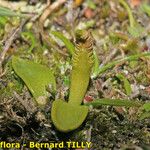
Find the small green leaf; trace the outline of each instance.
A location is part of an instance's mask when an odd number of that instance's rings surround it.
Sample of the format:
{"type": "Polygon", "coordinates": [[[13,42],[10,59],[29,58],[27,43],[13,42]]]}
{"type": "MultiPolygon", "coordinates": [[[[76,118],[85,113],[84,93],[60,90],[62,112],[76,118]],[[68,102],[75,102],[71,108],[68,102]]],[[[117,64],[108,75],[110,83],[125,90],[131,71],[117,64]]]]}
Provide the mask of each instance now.
{"type": "Polygon", "coordinates": [[[55,78],[51,70],[48,68],[39,64],[35,63],[31,61],[21,59],[17,57],[13,57],[12,60],[12,64],[13,68],[16,73],[25,83],[35,98],[38,104],[39,103],[41,102],[38,102],[39,98],[43,97],[47,97],[48,95],[47,91],[46,90],[46,85],[47,87],[50,83],[55,91],[56,87],[55,78]]]}
{"type": "Polygon", "coordinates": [[[141,10],[146,13],[150,16],[150,5],[146,3],[143,3],[141,6],[141,10]]]}
{"type": "Polygon", "coordinates": [[[139,25],[137,21],[136,23],[136,20],[134,18],[131,8],[130,8],[125,0],[119,0],[119,2],[122,6],[123,4],[123,6],[126,10],[128,13],[130,25],[130,27],[128,27],[128,31],[131,35],[131,36],[135,37],[139,37],[144,30],[144,29],[140,24],[139,25]]]}
{"type": "Polygon", "coordinates": [[[141,107],[146,111],[150,111],[150,102],[146,103],[141,107]]]}
{"type": "Polygon", "coordinates": [[[117,106],[132,107],[140,107],[142,104],[134,100],[119,99],[112,99],[102,98],[104,99],[99,99],[95,100],[92,102],[90,102],[83,105],[91,106],[89,105],[91,105],[95,107],[101,106],[102,105],[117,106]]]}
{"type": "Polygon", "coordinates": [[[131,86],[129,82],[125,76],[121,74],[118,74],[116,75],[119,80],[122,81],[125,89],[126,93],[128,96],[131,95],[132,91],[131,86]]]}
{"type": "Polygon", "coordinates": [[[129,17],[130,27],[134,27],[135,21],[134,17],[133,16],[132,12],[130,8],[125,0],[119,0],[119,3],[125,8],[127,12],[129,17]]]}
{"type": "Polygon", "coordinates": [[[61,32],[55,31],[50,32],[56,37],[59,39],[64,43],[68,50],[71,55],[74,53],[75,47],[70,41],[71,40],[68,40],[61,32]]]}
{"type": "Polygon", "coordinates": [[[96,21],[92,19],[92,20],[87,21],[83,22],[80,22],[76,28],[76,30],[87,30],[92,27],[96,24],[96,21]]]}
{"type": "Polygon", "coordinates": [[[5,26],[8,20],[7,17],[3,16],[0,16],[0,26],[3,26],[1,27],[5,26]]]}
{"type": "Polygon", "coordinates": [[[28,51],[31,52],[35,46],[36,42],[36,40],[32,32],[23,32],[21,33],[24,38],[26,38],[30,43],[31,41],[31,45],[28,51]]]}
{"type": "Polygon", "coordinates": [[[96,9],[96,4],[92,1],[94,0],[88,0],[87,3],[88,7],[94,10],[96,9]]]}
{"type": "Polygon", "coordinates": [[[128,31],[130,35],[134,37],[138,37],[144,32],[144,28],[139,24],[137,24],[133,27],[128,27],[128,31]]]}
{"type": "Polygon", "coordinates": [[[4,16],[13,17],[19,16],[17,17],[25,17],[26,15],[18,13],[15,12],[7,8],[0,6],[0,16],[4,16]]]}

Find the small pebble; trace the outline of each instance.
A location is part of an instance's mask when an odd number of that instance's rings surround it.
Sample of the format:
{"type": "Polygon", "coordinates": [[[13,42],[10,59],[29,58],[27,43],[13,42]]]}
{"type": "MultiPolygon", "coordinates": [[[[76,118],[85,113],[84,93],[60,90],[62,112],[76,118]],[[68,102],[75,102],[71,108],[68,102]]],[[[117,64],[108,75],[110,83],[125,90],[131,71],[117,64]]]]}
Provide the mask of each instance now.
{"type": "Polygon", "coordinates": [[[116,130],[112,130],[113,135],[114,134],[118,132],[116,130]]]}

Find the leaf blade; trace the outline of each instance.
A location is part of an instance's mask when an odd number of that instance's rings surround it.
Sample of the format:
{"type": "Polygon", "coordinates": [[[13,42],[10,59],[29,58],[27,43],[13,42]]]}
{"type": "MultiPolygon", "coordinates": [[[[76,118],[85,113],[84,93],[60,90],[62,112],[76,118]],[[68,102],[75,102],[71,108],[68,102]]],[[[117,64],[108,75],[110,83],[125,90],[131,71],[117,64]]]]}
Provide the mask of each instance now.
{"type": "Polygon", "coordinates": [[[116,75],[119,80],[123,82],[124,90],[125,88],[126,93],[128,96],[131,95],[132,91],[131,86],[127,78],[122,74],[118,74],[116,75]]]}
{"type": "Polygon", "coordinates": [[[95,107],[104,105],[117,106],[133,107],[140,107],[142,104],[137,101],[126,100],[118,99],[112,99],[102,98],[104,99],[99,99],[95,100],[92,102],[90,102],[83,105],[91,106],[89,105],[91,105],[95,107]]]}
{"type": "Polygon", "coordinates": [[[74,53],[75,47],[70,41],[71,40],[68,40],[61,32],[55,31],[50,32],[56,37],[62,41],[65,45],[71,55],[74,53]]]}
{"type": "Polygon", "coordinates": [[[13,17],[25,17],[26,15],[18,13],[15,12],[7,8],[0,6],[0,16],[4,16],[13,17]]]}
{"type": "Polygon", "coordinates": [[[46,96],[47,98],[46,86],[48,86],[48,84],[52,84],[53,88],[54,86],[54,91],[56,88],[55,77],[50,69],[42,65],[32,62],[33,61],[24,60],[14,56],[12,59],[12,64],[13,68],[16,73],[25,83],[31,92],[35,99],[37,99],[42,96],[46,96]]]}

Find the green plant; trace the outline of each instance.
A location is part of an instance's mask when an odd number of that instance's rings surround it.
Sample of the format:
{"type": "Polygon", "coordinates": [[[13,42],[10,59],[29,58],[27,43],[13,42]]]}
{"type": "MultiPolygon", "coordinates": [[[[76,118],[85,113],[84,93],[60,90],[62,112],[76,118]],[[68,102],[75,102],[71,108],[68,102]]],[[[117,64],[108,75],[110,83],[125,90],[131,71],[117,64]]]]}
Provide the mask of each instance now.
{"type": "Polygon", "coordinates": [[[141,108],[142,111],[139,117],[140,119],[141,120],[146,118],[150,118],[150,102],[148,102],[144,104],[143,105],[141,108]]]}
{"type": "Polygon", "coordinates": [[[127,2],[123,0],[119,0],[119,2],[126,10],[128,14],[129,18],[130,26],[128,28],[128,32],[134,37],[139,37],[144,30],[144,28],[135,20],[131,10],[127,3],[125,3],[127,2]]]}
{"type": "Polygon", "coordinates": [[[114,99],[102,98],[104,99],[99,99],[95,100],[92,102],[87,103],[84,105],[88,106],[93,105],[91,106],[97,107],[101,105],[117,106],[131,107],[135,106],[133,107],[139,107],[143,105],[140,103],[141,102],[129,100],[125,99],[127,100],[123,99],[114,99]]]}
{"type": "MultiPolygon", "coordinates": [[[[150,107],[149,103],[143,105],[143,104],[139,102],[134,100],[108,99],[107,98],[94,100],[95,101],[82,105],[81,105],[88,86],[91,73],[94,62],[93,45],[92,39],[89,33],[85,32],[77,32],[77,45],[73,52],[72,61],[72,65],[73,67],[71,75],[71,82],[70,89],[69,98],[68,102],[61,100],[55,100],[52,105],[51,113],[51,117],[54,124],[59,131],[64,132],[68,132],[73,130],[77,128],[82,124],[86,117],[88,113],[88,106],[92,105],[93,107],[97,107],[103,105],[117,106],[132,107],[137,107],[142,108],[145,112],[142,113],[140,117],[142,119],[146,118],[150,116],[150,107]]],[[[46,86],[50,84],[56,89],[55,77],[50,69],[46,67],[36,63],[18,58],[19,57],[13,57],[12,62],[13,67],[18,76],[23,80],[35,98],[38,105],[43,108],[46,104],[48,95],[46,90],[46,86]]],[[[114,61],[101,68],[98,68],[98,63],[97,61],[96,71],[97,75],[100,74],[113,67],[120,62],[136,60],[140,57],[145,56],[149,56],[150,53],[144,53],[140,54],[134,55],[128,57],[122,58],[124,59],[114,61]]],[[[124,87],[128,95],[132,94],[131,93],[131,88],[129,83],[122,74],[118,74],[117,76],[120,80],[124,82],[124,87]]]]}
{"type": "Polygon", "coordinates": [[[52,119],[54,124],[57,128],[57,129],[61,131],[66,132],[73,130],[80,126],[86,117],[88,112],[88,107],[86,106],[81,106],[82,101],[86,92],[89,82],[91,71],[93,64],[94,57],[93,56],[92,45],[93,43],[91,38],[88,34],[82,37],[81,37],[80,41],[77,45],[77,46],[73,55],[72,62],[73,70],[72,68],[71,81],[69,99],[68,103],[67,103],[62,100],[56,100],[53,102],[51,114],[52,119]]]}
{"type": "Polygon", "coordinates": [[[61,32],[55,31],[50,32],[56,37],[61,40],[62,40],[62,43],[63,41],[68,50],[71,55],[74,53],[75,47],[70,41],[71,40],[68,40],[61,32]]]}
{"type": "Polygon", "coordinates": [[[150,5],[148,3],[144,2],[141,6],[141,10],[144,12],[149,16],[150,16],[150,5]]]}
{"type": "Polygon", "coordinates": [[[108,63],[105,65],[101,67],[99,67],[99,68],[96,73],[97,74],[93,74],[94,79],[95,78],[99,75],[103,73],[109,69],[111,69],[118,64],[124,62],[129,61],[133,61],[139,59],[141,57],[143,57],[150,56],[150,52],[145,52],[141,53],[129,56],[125,57],[121,59],[112,61],[113,62],[108,63]]]}
{"type": "Polygon", "coordinates": [[[30,54],[34,48],[36,44],[36,39],[32,32],[28,32],[30,31],[26,32],[22,32],[21,34],[23,38],[31,42],[30,45],[31,45],[28,51],[30,54]]]}
{"type": "Polygon", "coordinates": [[[130,96],[132,92],[131,86],[128,80],[124,75],[120,73],[121,74],[117,74],[116,76],[119,80],[123,82],[123,85],[125,89],[127,95],[130,96]]]}
{"type": "Polygon", "coordinates": [[[15,12],[10,9],[0,6],[0,16],[4,16],[13,17],[27,17],[27,15],[18,13],[15,12]]]}

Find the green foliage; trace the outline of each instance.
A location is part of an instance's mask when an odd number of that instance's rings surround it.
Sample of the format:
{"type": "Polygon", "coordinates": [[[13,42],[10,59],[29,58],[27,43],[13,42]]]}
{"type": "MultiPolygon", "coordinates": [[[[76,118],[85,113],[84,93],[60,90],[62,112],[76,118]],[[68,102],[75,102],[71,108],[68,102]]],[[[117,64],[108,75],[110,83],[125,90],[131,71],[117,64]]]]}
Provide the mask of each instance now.
{"type": "Polygon", "coordinates": [[[101,99],[98,99],[91,102],[85,104],[86,106],[90,106],[91,105],[95,107],[101,106],[102,105],[117,106],[132,107],[140,107],[142,104],[139,102],[134,100],[120,99],[110,99],[105,98],[101,99]]]}
{"type": "Polygon", "coordinates": [[[94,0],[87,0],[87,4],[89,8],[94,9],[96,9],[96,4],[92,1],[94,0]]]}
{"type": "Polygon", "coordinates": [[[113,45],[117,44],[118,42],[119,44],[120,38],[115,34],[117,33],[110,33],[109,38],[113,45]]]}
{"type": "Polygon", "coordinates": [[[127,1],[121,0],[119,0],[119,2],[122,6],[123,4],[123,6],[126,10],[128,13],[130,25],[130,27],[134,27],[135,22],[132,12],[130,8],[126,2],[127,1]]]}
{"type": "Polygon", "coordinates": [[[128,13],[130,25],[128,28],[128,32],[129,32],[131,36],[135,37],[139,37],[144,30],[144,28],[137,22],[135,20],[131,10],[127,3],[123,0],[119,0],[120,4],[122,4],[124,8],[125,8],[128,13]]]}
{"type": "Polygon", "coordinates": [[[96,21],[91,19],[92,20],[83,21],[85,22],[80,22],[77,27],[76,30],[87,30],[92,27],[96,24],[96,21]]]}
{"type": "Polygon", "coordinates": [[[136,23],[134,27],[128,27],[128,31],[130,34],[131,35],[134,37],[139,37],[140,36],[143,31],[144,33],[144,29],[140,24],[136,23]]]}
{"type": "Polygon", "coordinates": [[[110,6],[108,2],[106,3],[104,3],[103,7],[101,9],[101,17],[105,19],[110,16],[110,12],[111,14],[110,10],[110,6]]]}
{"type": "Polygon", "coordinates": [[[3,16],[0,16],[0,26],[4,27],[8,20],[7,17],[3,16]]]}
{"type": "Polygon", "coordinates": [[[5,78],[4,83],[6,84],[3,84],[3,82],[1,82],[0,87],[0,102],[3,98],[7,99],[8,97],[8,99],[13,96],[14,96],[14,91],[20,94],[21,93],[22,93],[23,86],[24,84],[22,80],[15,74],[13,72],[12,62],[10,61],[8,61],[8,62],[5,67],[6,67],[6,71],[7,70],[5,74],[5,78]]]}
{"type": "Polygon", "coordinates": [[[57,31],[52,31],[54,32],[50,32],[59,39],[62,40],[63,44],[64,43],[68,50],[71,55],[74,53],[74,49],[75,49],[74,45],[70,42],[71,41],[67,39],[62,33],[57,31]]]}
{"type": "Polygon", "coordinates": [[[92,46],[90,49],[89,44],[90,46],[90,41],[88,40],[89,43],[86,42],[86,43],[82,45],[82,44],[77,47],[73,56],[72,66],[73,66],[71,78],[70,93],[69,98],[69,102],[71,103],[78,104],[76,105],[81,104],[81,103],[83,99],[88,86],[90,77],[91,71],[93,64],[94,56],[93,58],[92,46]]]}
{"type": "MultiPolygon", "coordinates": [[[[5,31],[4,28],[8,20],[9,19],[5,16],[0,16],[0,39],[2,34],[3,35],[5,31]]],[[[1,50],[1,44],[0,46],[0,52],[1,50]]]]}
{"type": "Polygon", "coordinates": [[[124,86],[126,93],[128,96],[131,95],[132,91],[131,86],[129,82],[126,77],[122,74],[118,74],[116,75],[119,80],[123,82],[123,86],[124,86]]]}
{"type": "Polygon", "coordinates": [[[141,10],[146,13],[146,14],[150,16],[150,5],[146,3],[143,3],[141,6],[141,10]]]}
{"type": "Polygon", "coordinates": [[[50,83],[55,91],[56,87],[55,78],[51,70],[48,68],[39,64],[35,63],[31,61],[21,59],[17,57],[13,57],[12,62],[12,64],[13,68],[17,74],[25,83],[35,98],[38,104],[45,105],[45,104],[41,102],[42,97],[44,102],[44,97],[45,99],[48,95],[46,91],[46,85],[47,87],[50,83]]]}
{"type": "Polygon", "coordinates": [[[15,12],[7,8],[0,6],[0,16],[14,17],[25,17],[26,15],[18,13],[15,12]]]}
{"type": "Polygon", "coordinates": [[[150,102],[146,103],[141,107],[146,111],[150,111],[150,102]]]}
{"type": "Polygon", "coordinates": [[[72,58],[72,65],[73,67],[71,75],[71,83],[70,88],[69,99],[68,103],[65,102],[61,100],[55,100],[52,105],[51,116],[53,122],[57,129],[63,132],[68,132],[77,128],[82,124],[86,117],[88,112],[88,107],[84,106],[81,106],[84,97],[89,83],[90,75],[94,59],[92,49],[93,49],[92,44],[93,41],[89,38],[89,34],[85,35],[87,36],[82,36],[80,37],[82,42],[78,43],[72,58]]]}
{"type": "MultiPolygon", "coordinates": [[[[120,62],[137,60],[139,58],[145,56],[150,56],[150,53],[143,53],[129,56],[119,60],[113,61],[104,66],[100,68],[99,63],[98,57],[95,52],[93,54],[92,48],[93,48],[91,43],[93,42],[89,36],[89,35],[78,37],[78,44],[76,47],[65,37],[59,32],[53,32],[52,34],[61,40],[62,40],[72,56],[72,65],[73,67],[71,75],[71,81],[69,97],[68,103],[62,100],[55,100],[52,105],[51,113],[51,117],[54,124],[59,131],[64,132],[68,132],[77,128],[82,124],[86,117],[88,113],[88,106],[92,105],[92,106],[96,107],[102,105],[118,106],[133,107],[140,107],[143,105],[136,101],[131,100],[111,99],[98,99],[84,105],[85,106],[81,105],[88,86],[91,73],[91,70],[93,66],[93,62],[95,62],[94,66],[93,71],[95,77],[100,74],[113,67],[120,62]]],[[[41,106],[45,106],[46,102],[46,98],[48,94],[45,87],[51,84],[55,90],[56,88],[55,78],[53,75],[52,71],[48,68],[30,61],[24,60],[17,57],[13,57],[12,64],[14,69],[17,74],[25,83],[35,98],[37,103],[41,106]]],[[[122,81],[127,94],[127,95],[131,95],[131,87],[129,81],[122,74],[118,74],[117,76],[121,82],[122,81]]],[[[35,46],[35,40],[33,35],[29,32],[22,33],[26,38],[31,40],[32,44],[30,48],[30,52],[35,46]]],[[[144,105],[143,109],[149,109],[147,105],[144,105]]],[[[67,86],[69,84],[68,79],[66,81],[67,86]]]]}
{"type": "Polygon", "coordinates": [[[136,54],[138,52],[139,48],[139,44],[137,39],[132,38],[127,41],[125,46],[123,47],[124,51],[128,51],[133,54],[136,54]]]}
{"type": "Polygon", "coordinates": [[[143,112],[139,117],[140,120],[147,119],[145,118],[150,118],[150,111],[148,112],[143,112]]]}
{"type": "Polygon", "coordinates": [[[90,105],[94,107],[97,107],[105,105],[112,106],[116,106],[131,107],[138,107],[138,108],[143,110],[144,112],[141,113],[139,117],[140,120],[147,119],[145,118],[150,118],[150,105],[149,101],[148,103],[143,104],[140,102],[135,100],[119,99],[112,99],[104,98],[102,99],[97,99],[91,102],[84,104],[86,106],[90,106],[90,105]]]}
{"type": "Polygon", "coordinates": [[[122,62],[127,61],[133,61],[139,59],[140,57],[149,56],[150,56],[150,53],[148,52],[146,53],[142,53],[134,55],[128,56],[124,58],[119,60],[113,61],[99,68],[98,73],[93,77],[96,77],[101,74],[103,73],[107,70],[112,68],[116,65],[122,62]]]}
{"type": "Polygon", "coordinates": [[[145,103],[142,107],[141,106],[142,112],[139,117],[140,117],[140,120],[147,119],[145,118],[150,118],[150,102],[145,103]]]}
{"type": "MultiPolygon", "coordinates": [[[[75,50],[75,48],[74,44],[65,37],[64,36],[61,32],[55,31],[53,31],[52,34],[58,38],[64,43],[68,50],[71,55],[73,55],[73,54],[75,50]]],[[[93,74],[92,76],[93,76],[97,75],[99,68],[99,60],[97,55],[95,51],[93,53],[94,58],[94,62],[93,71],[92,70],[93,74]]],[[[82,33],[86,31],[79,30],[76,32],[81,32],[82,33]]]]}
{"type": "Polygon", "coordinates": [[[32,34],[34,33],[27,31],[29,32],[23,32],[21,33],[23,37],[24,38],[30,42],[31,42],[31,45],[28,51],[29,53],[32,52],[32,51],[36,44],[36,40],[34,35],[32,34]]]}

